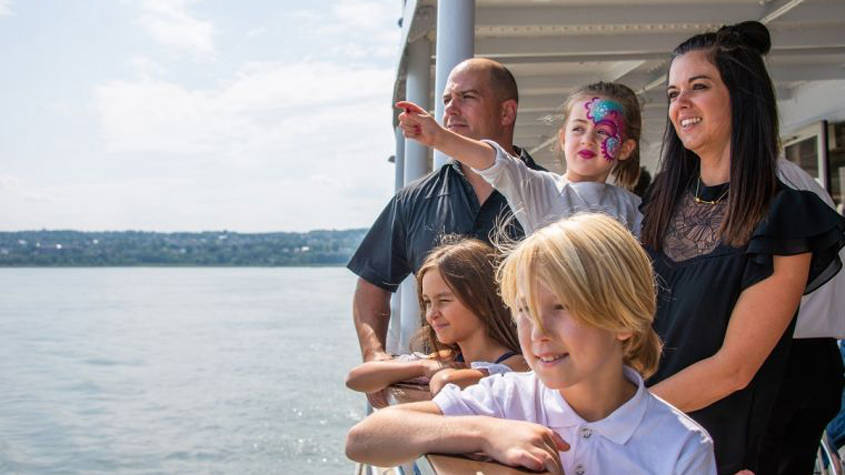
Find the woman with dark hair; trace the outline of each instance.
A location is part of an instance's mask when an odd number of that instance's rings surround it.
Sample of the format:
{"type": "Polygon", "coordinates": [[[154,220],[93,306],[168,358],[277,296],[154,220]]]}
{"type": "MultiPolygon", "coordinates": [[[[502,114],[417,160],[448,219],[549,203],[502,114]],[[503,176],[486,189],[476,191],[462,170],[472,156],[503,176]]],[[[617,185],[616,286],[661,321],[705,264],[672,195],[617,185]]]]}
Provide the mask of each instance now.
{"type": "Polygon", "coordinates": [[[775,177],[779,146],[777,112],[774,89],[762,58],[771,47],[768,30],[759,22],[746,22],[692,37],[675,48],[668,76],[669,121],[664,138],[661,169],[643,205],[644,219],[642,239],[653,260],[660,288],[655,328],[664,342],[664,353],[657,373],[649,380],[653,392],[698,420],[713,436],[719,472],[732,474],[743,468],[760,471],[761,440],[768,427],[773,408],[789,354],[794,318],[802,293],[817,288],[841,268],[836,252],[845,244],[845,221],[811,193],[787,189],[775,177]]]}

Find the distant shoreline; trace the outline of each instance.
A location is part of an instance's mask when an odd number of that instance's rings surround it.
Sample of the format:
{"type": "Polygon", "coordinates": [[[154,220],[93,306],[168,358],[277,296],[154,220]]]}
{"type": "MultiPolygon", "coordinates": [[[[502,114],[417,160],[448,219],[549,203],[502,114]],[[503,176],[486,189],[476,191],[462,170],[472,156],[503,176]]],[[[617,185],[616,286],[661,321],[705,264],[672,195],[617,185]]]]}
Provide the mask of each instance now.
{"type": "Polygon", "coordinates": [[[366,229],[346,230],[317,230],[304,233],[241,233],[222,231],[165,233],[133,231],[101,232],[59,231],[34,231],[0,232],[0,268],[19,267],[41,268],[48,267],[311,267],[333,267],[345,265],[365,235],[366,229]]]}

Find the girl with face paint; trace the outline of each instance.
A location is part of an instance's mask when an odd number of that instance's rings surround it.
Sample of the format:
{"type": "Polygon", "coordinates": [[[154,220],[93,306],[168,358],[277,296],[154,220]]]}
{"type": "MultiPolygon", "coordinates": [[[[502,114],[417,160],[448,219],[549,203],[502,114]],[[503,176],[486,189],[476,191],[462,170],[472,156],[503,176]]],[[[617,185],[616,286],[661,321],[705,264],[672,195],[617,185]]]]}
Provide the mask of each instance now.
{"type": "MultiPolygon", "coordinates": [[[[558,132],[558,149],[562,152],[567,171],[562,175],[551,172],[532,170],[491,140],[478,141],[461,136],[443,128],[428,114],[413,103],[399,102],[396,106],[405,110],[398,118],[405,136],[437,149],[473,169],[507,198],[510,207],[527,234],[557,220],[581,212],[601,212],[615,218],[638,237],[643,217],[638,209],[641,199],[629,191],[636,184],[639,174],[639,139],[641,127],[641,114],[635,92],[622,84],[599,82],[578,89],[567,100],[563,109],[564,123],[558,132]],[[612,174],[618,187],[605,183],[612,174]]],[[[516,118],[503,107],[500,120],[512,122],[516,118]]]]}

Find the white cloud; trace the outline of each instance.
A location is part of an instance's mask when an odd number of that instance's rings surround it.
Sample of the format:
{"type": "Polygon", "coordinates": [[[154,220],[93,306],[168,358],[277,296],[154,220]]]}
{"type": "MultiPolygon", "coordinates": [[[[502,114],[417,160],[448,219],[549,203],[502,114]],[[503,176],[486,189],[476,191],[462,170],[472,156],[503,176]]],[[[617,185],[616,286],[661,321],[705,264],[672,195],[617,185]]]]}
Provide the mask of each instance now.
{"type": "Polygon", "coordinates": [[[4,211],[3,229],[74,229],[93,230],[116,229],[157,229],[154,221],[155,213],[166,213],[166,208],[160,205],[166,200],[174,207],[173,192],[180,184],[171,179],[135,179],[117,182],[113,181],[106,183],[89,182],[46,185],[36,181],[26,181],[23,189],[0,189],[0,200],[9,205],[4,211]]]}
{"type": "MultiPolygon", "coordinates": [[[[17,145],[15,152],[32,158],[0,161],[0,229],[121,229],[174,230],[231,229],[245,232],[370,226],[392,192],[394,167],[386,161],[395,149],[390,110],[398,37],[399,2],[384,0],[384,5],[371,2],[338,0],[321,10],[293,11],[289,4],[273,8],[273,14],[252,5],[238,11],[238,22],[214,15],[226,13],[224,8],[207,8],[198,0],[142,0],[123,3],[137,9],[126,32],[135,47],[114,72],[92,60],[114,56],[88,54],[86,83],[94,95],[56,96],[45,112],[74,124],[43,147],[17,145]],[[212,64],[183,64],[189,59],[219,59],[212,64]],[[222,51],[224,38],[242,42],[236,47],[222,51]],[[138,46],[133,37],[140,33],[154,39],[138,46]],[[247,61],[274,58],[266,62],[247,61]]],[[[0,0],[0,14],[8,14],[21,3],[0,0]]]]}
{"type": "MultiPolygon", "coordinates": [[[[46,185],[33,181],[25,183],[26,189],[0,190],[0,200],[4,205],[0,230],[46,229],[194,231],[228,229],[244,232],[291,231],[304,231],[312,229],[365,227],[371,224],[389,196],[389,175],[377,170],[365,181],[345,169],[334,171],[333,175],[317,175],[300,179],[263,180],[253,174],[231,172],[228,180],[210,179],[197,170],[194,177],[176,177],[162,176],[46,185]],[[348,183],[360,183],[352,187],[348,183]]],[[[297,166],[280,160],[276,168],[282,169],[297,166]]],[[[298,157],[302,162],[320,157],[298,157]]]]}
{"type": "Polygon", "coordinates": [[[296,20],[297,24],[306,24],[311,25],[321,23],[325,21],[324,16],[320,14],[320,12],[313,10],[295,10],[290,12],[291,17],[296,20]]]}
{"type": "Polygon", "coordinates": [[[361,128],[365,122],[362,117],[380,122],[389,130],[389,103],[392,86],[392,71],[388,69],[352,69],[328,63],[314,63],[293,64],[269,63],[253,63],[242,68],[234,79],[213,90],[189,90],[178,84],[148,79],[137,81],[113,81],[95,88],[96,104],[109,151],[152,152],[195,154],[222,154],[235,159],[232,155],[254,145],[261,149],[279,150],[300,143],[303,135],[317,139],[328,130],[343,135],[361,128]]]}
{"type": "Polygon", "coordinates": [[[57,201],[53,197],[46,195],[42,193],[34,192],[25,192],[22,196],[24,200],[32,202],[39,202],[52,203],[57,201]]]}
{"type": "Polygon", "coordinates": [[[0,190],[10,190],[17,189],[21,188],[22,182],[20,177],[8,174],[0,174],[0,190]]]}
{"type": "Polygon", "coordinates": [[[188,9],[189,5],[197,0],[144,0],[141,4],[142,12],[139,22],[155,40],[163,44],[192,54],[199,59],[208,59],[213,57],[215,52],[213,40],[214,28],[211,22],[197,19],[192,16],[188,9]]]}
{"type": "MultiPolygon", "coordinates": [[[[4,210],[4,220],[8,220],[12,217],[6,215],[10,213],[13,214],[17,213],[24,214],[30,212],[33,206],[44,206],[53,207],[58,201],[53,193],[39,184],[33,183],[18,176],[7,174],[0,174],[0,202],[4,203],[8,209],[4,210]]],[[[17,220],[12,219],[13,222],[17,220]]]]}
{"type": "Polygon", "coordinates": [[[267,28],[263,27],[258,27],[250,30],[246,33],[246,37],[249,38],[253,38],[261,36],[267,33],[267,28]]]}
{"type": "MultiPolygon", "coordinates": [[[[233,78],[212,89],[196,90],[160,80],[112,81],[95,89],[95,102],[107,151],[116,159],[132,160],[141,155],[148,165],[164,168],[175,161],[194,171],[200,181],[169,190],[158,188],[156,197],[134,194],[121,199],[127,203],[142,203],[172,222],[158,226],[173,229],[200,229],[218,221],[221,227],[243,230],[307,229],[331,226],[340,228],[369,225],[391,192],[393,170],[386,160],[394,151],[390,109],[393,74],[392,68],[352,68],[324,62],[293,63],[252,63],[242,68],[233,78]],[[192,212],[180,215],[179,208],[160,196],[190,196],[184,207],[192,212]]],[[[120,196],[130,193],[127,187],[108,187],[120,196]]],[[[124,211],[124,216],[139,215],[124,211]]],[[[149,192],[157,187],[145,186],[149,192]]]]}
{"type": "Polygon", "coordinates": [[[380,30],[384,28],[384,18],[393,16],[395,21],[395,5],[382,2],[354,0],[346,0],[340,2],[333,6],[333,13],[336,22],[352,29],[363,30],[380,30]]]}
{"type": "Polygon", "coordinates": [[[341,0],[333,5],[329,12],[300,11],[295,13],[303,24],[307,24],[314,33],[321,38],[333,38],[331,50],[334,54],[358,59],[372,57],[383,59],[392,59],[397,55],[400,30],[396,24],[401,13],[397,2],[382,2],[362,0],[341,0]]]}
{"type": "Polygon", "coordinates": [[[213,143],[203,147],[198,146],[207,138],[211,138],[217,132],[213,130],[214,116],[204,116],[211,113],[209,102],[204,97],[204,93],[187,91],[178,85],[150,80],[144,80],[140,82],[116,81],[97,88],[96,92],[98,109],[110,151],[137,151],[206,152],[213,148],[213,143]]]}
{"type": "Polygon", "coordinates": [[[148,57],[142,56],[137,56],[130,59],[128,63],[131,68],[139,77],[147,79],[161,75],[165,72],[165,68],[157,62],[148,57]]]}

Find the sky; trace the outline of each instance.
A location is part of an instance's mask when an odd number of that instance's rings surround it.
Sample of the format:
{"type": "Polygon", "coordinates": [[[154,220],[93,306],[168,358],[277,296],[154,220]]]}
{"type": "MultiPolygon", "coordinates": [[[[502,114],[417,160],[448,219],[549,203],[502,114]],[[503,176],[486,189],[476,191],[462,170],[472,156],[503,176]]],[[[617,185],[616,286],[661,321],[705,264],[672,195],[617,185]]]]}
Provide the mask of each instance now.
{"type": "Polygon", "coordinates": [[[240,0],[0,0],[0,231],[47,229],[181,231],[226,230],[240,232],[298,231],[368,227],[393,193],[393,166],[387,159],[396,151],[391,121],[391,98],[400,38],[400,0],[240,0]]]}

